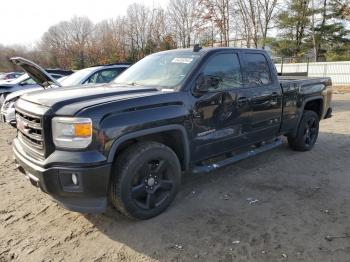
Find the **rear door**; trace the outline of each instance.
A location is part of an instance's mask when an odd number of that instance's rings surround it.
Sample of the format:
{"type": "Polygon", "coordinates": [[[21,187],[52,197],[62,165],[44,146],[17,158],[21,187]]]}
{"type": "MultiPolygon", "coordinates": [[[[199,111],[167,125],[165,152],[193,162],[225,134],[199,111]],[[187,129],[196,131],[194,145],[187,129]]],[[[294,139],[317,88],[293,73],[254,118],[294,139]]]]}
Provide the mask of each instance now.
{"type": "Polygon", "coordinates": [[[270,61],[264,52],[248,52],[243,52],[244,56],[244,82],[248,92],[247,93],[251,112],[251,116],[249,132],[249,138],[251,142],[259,142],[276,136],[280,129],[282,110],[282,90],[279,83],[271,63],[267,62],[270,61]]]}

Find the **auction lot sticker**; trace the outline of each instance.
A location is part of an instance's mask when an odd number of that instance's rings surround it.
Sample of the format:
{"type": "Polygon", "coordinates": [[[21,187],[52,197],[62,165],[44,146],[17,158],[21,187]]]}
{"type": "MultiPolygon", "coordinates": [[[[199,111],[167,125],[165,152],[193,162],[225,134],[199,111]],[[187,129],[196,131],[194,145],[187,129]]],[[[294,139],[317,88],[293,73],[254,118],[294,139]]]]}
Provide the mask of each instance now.
{"type": "Polygon", "coordinates": [[[193,58],[175,58],[170,62],[175,63],[179,63],[190,64],[193,60],[193,58]]]}

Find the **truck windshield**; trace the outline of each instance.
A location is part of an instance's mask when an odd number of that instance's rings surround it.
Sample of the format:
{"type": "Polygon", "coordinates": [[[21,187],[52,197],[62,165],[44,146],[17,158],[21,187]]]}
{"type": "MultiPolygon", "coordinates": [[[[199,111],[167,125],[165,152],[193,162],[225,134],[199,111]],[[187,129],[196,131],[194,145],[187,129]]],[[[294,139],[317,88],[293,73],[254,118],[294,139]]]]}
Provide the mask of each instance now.
{"type": "Polygon", "coordinates": [[[113,81],[116,84],[139,86],[149,86],[169,88],[173,88],[182,82],[185,77],[186,77],[198,60],[201,54],[194,54],[191,52],[170,52],[168,53],[160,53],[147,56],[125,71],[113,81]]]}

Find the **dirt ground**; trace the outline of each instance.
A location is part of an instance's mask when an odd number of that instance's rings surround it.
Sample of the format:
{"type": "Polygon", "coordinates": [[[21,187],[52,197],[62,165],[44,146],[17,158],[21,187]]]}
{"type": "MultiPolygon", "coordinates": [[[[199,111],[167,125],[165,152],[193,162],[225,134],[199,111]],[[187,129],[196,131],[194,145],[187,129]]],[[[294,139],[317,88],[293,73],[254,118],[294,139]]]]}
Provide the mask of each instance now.
{"type": "Polygon", "coordinates": [[[319,139],[313,151],[304,153],[295,152],[289,149],[286,143],[280,147],[257,157],[240,162],[232,166],[209,174],[191,175],[185,178],[181,191],[175,201],[165,213],[153,219],[145,221],[132,221],[109,209],[106,214],[96,215],[69,212],[55,204],[49,197],[32,186],[15,168],[12,157],[11,140],[15,135],[14,130],[2,124],[0,130],[0,261],[161,261],[346,261],[350,261],[350,238],[344,237],[350,234],[350,93],[334,95],[334,118],[322,122],[319,139]],[[326,240],[326,236],[343,236],[332,241],[326,240]]]}
{"type": "Polygon", "coordinates": [[[338,94],[349,93],[350,93],[350,85],[337,85],[339,86],[335,86],[334,89],[334,93],[338,94]]]}

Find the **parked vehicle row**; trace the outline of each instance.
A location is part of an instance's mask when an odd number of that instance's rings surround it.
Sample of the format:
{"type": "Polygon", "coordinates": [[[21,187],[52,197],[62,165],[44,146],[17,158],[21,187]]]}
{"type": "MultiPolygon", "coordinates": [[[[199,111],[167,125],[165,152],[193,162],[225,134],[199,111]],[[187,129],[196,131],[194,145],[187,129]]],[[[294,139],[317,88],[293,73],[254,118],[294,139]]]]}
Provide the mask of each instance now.
{"type": "MultiPolygon", "coordinates": [[[[0,85],[0,106],[1,106],[8,94],[19,90],[35,88],[39,86],[35,79],[34,79],[27,74],[22,74],[21,76],[15,79],[9,81],[1,82],[0,85]]],[[[54,69],[46,69],[45,71],[52,76],[53,79],[58,79],[69,75],[73,73],[74,72],[70,70],[54,69]]]]}
{"type": "Polygon", "coordinates": [[[10,72],[8,73],[0,73],[0,81],[6,81],[18,78],[19,77],[24,74],[22,73],[24,72],[10,72]]]}
{"type": "Polygon", "coordinates": [[[46,70],[43,69],[38,65],[32,62],[22,58],[12,58],[11,60],[16,64],[28,69],[30,68],[34,68],[41,73],[26,81],[31,81],[36,84],[28,86],[24,89],[8,94],[2,104],[0,114],[1,120],[15,127],[16,125],[15,110],[14,106],[19,97],[24,94],[35,91],[39,91],[44,89],[61,87],[82,85],[86,86],[92,84],[100,84],[107,83],[111,81],[122,72],[130,66],[127,64],[117,64],[102,66],[96,66],[80,70],[68,76],[59,78],[58,81],[55,74],[48,74],[46,70]]]}

